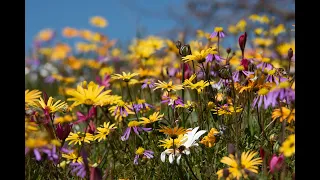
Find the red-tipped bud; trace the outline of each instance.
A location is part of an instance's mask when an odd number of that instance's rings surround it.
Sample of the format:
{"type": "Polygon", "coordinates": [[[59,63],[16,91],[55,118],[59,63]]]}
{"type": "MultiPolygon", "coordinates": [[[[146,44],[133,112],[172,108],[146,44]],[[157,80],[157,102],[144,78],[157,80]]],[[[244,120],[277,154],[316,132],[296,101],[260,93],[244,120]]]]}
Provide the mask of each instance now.
{"type": "Polygon", "coordinates": [[[238,41],[239,43],[240,48],[242,52],[242,56],[244,56],[244,51],[246,43],[247,37],[247,33],[246,32],[240,36],[238,41]]]}

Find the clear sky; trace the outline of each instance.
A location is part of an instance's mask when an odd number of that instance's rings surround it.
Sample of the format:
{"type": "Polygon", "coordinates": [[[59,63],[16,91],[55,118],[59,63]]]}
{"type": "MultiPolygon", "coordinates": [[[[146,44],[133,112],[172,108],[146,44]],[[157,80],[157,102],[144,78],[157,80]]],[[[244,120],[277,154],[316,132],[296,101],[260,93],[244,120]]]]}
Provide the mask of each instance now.
{"type": "Polygon", "coordinates": [[[92,29],[89,23],[89,18],[97,15],[105,17],[109,21],[109,26],[103,30],[105,34],[109,36],[110,39],[118,39],[123,42],[125,42],[133,38],[136,34],[137,24],[145,29],[145,32],[149,34],[155,34],[165,30],[176,25],[175,22],[167,18],[164,18],[158,14],[165,12],[165,7],[176,5],[182,0],[177,0],[173,1],[169,0],[154,0],[150,1],[142,0],[137,0],[133,1],[127,0],[91,0],[93,1],[85,0],[27,0],[26,3],[25,30],[25,41],[26,49],[31,46],[33,38],[42,29],[47,28],[51,28],[58,31],[59,34],[63,28],[67,26],[80,29],[83,28],[87,28],[92,29]],[[142,9],[147,10],[141,13],[142,9]]]}

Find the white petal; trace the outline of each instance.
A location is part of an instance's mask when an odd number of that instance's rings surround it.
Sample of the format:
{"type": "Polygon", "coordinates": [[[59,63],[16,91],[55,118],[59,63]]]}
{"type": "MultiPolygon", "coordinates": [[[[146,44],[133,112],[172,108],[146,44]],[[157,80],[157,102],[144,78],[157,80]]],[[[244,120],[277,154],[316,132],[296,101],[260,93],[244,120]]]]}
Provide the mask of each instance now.
{"type": "Polygon", "coordinates": [[[180,164],[181,154],[177,155],[177,164],[179,165],[180,164]]]}
{"type": "Polygon", "coordinates": [[[201,130],[195,134],[194,139],[195,140],[196,140],[202,135],[207,132],[205,131],[207,130],[201,130]]]}
{"type": "Polygon", "coordinates": [[[171,154],[169,156],[169,162],[172,164],[174,160],[174,156],[175,155],[171,154]]]}
{"type": "Polygon", "coordinates": [[[166,154],[167,153],[163,152],[161,153],[161,157],[160,157],[162,162],[165,162],[166,154]]]}
{"type": "Polygon", "coordinates": [[[184,152],[184,154],[189,155],[190,154],[190,150],[189,149],[185,149],[184,152]]]}

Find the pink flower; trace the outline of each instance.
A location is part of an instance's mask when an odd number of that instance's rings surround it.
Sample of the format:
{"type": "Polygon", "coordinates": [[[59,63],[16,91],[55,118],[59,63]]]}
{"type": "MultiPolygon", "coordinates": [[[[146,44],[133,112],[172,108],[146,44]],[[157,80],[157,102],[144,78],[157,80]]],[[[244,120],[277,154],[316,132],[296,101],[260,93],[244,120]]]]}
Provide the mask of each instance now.
{"type": "Polygon", "coordinates": [[[275,154],[274,154],[271,159],[269,164],[270,168],[270,173],[274,173],[274,171],[276,171],[280,170],[284,161],[284,157],[282,153],[278,158],[275,154]]]}
{"type": "Polygon", "coordinates": [[[85,115],[78,111],[77,114],[78,118],[79,119],[72,124],[78,124],[80,123],[88,120],[96,115],[96,107],[92,106],[87,115],[85,115]]]}

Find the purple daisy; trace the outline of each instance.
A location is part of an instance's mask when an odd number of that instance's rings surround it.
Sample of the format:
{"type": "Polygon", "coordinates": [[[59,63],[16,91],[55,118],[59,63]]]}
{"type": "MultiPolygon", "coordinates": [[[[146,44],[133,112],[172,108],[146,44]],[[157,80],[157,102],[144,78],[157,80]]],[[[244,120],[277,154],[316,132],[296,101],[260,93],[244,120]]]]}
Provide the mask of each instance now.
{"type": "Polygon", "coordinates": [[[77,175],[79,177],[84,178],[86,176],[86,172],[85,165],[82,163],[70,163],[71,169],[72,169],[71,171],[72,173],[77,175]]]}
{"type": "Polygon", "coordinates": [[[152,88],[156,85],[153,83],[155,83],[153,79],[146,79],[143,81],[143,85],[140,87],[143,89],[147,88],[147,87],[151,89],[154,89],[152,88]]]}
{"type": "Polygon", "coordinates": [[[150,150],[145,150],[144,148],[140,147],[136,150],[136,154],[134,160],[134,164],[137,165],[138,165],[138,161],[139,157],[141,158],[145,157],[149,159],[153,158],[154,156],[153,157],[154,152],[150,150]]]}
{"type": "Polygon", "coordinates": [[[165,96],[167,95],[163,96],[162,97],[163,101],[162,99],[161,103],[164,103],[168,105],[169,107],[171,104],[172,109],[173,108],[174,110],[175,106],[179,105],[183,105],[183,103],[182,99],[178,96],[173,95],[169,96],[165,96]]]}
{"type": "Polygon", "coordinates": [[[219,63],[221,63],[222,59],[219,55],[215,54],[208,54],[206,57],[206,62],[211,62],[215,60],[219,63]]]}
{"type": "Polygon", "coordinates": [[[240,80],[240,76],[245,75],[247,77],[252,74],[254,74],[254,72],[246,71],[244,70],[241,70],[233,72],[233,81],[235,82],[239,82],[240,80]]]}
{"type": "Polygon", "coordinates": [[[148,132],[152,130],[152,128],[148,128],[140,127],[140,125],[141,123],[137,121],[130,121],[128,124],[128,126],[123,135],[122,137],[121,135],[121,140],[124,141],[128,140],[132,129],[137,135],[139,135],[139,132],[146,131],[144,132],[148,132]]]}
{"type": "Polygon", "coordinates": [[[53,147],[51,149],[47,148],[43,148],[42,151],[43,152],[47,154],[48,159],[52,161],[56,164],[58,163],[58,160],[59,158],[56,151],[56,147],[54,144],[53,147]]]}

